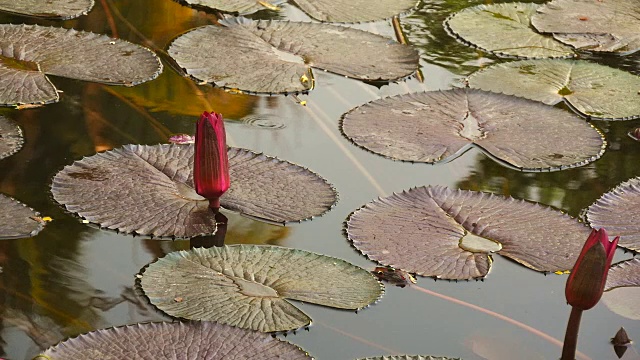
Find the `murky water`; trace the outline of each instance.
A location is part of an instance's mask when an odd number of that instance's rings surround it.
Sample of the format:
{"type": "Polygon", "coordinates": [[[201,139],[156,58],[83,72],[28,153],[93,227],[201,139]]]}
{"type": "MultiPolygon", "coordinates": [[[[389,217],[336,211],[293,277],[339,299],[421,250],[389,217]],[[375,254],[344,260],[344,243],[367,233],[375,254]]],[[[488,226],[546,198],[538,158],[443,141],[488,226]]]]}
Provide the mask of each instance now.
{"type": "MultiPolygon", "coordinates": [[[[27,138],[23,150],[0,162],[0,192],[10,195],[54,219],[36,238],[0,241],[0,353],[8,359],[30,359],[45,347],[69,337],[95,329],[154,320],[171,320],[155,311],[134,287],[135,274],[146,264],[171,251],[190,248],[189,241],[162,241],[122,235],[83,224],[56,204],[48,191],[52,176],[64,166],[84,156],[130,143],[156,144],[176,133],[193,133],[195,120],[204,109],[224,113],[230,145],[248,148],[303,165],[326,177],[341,194],[335,209],[315,220],[285,227],[273,226],[230,214],[226,244],[246,243],[288,246],[339,257],[369,269],[375,266],[350,246],[342,232],[344,219],[353,211],[373,199],[416,186],[432,184],[493,192],[552,205],[574,216],[616,184],[640,174],[640,145],[626,135],[629,130],[640,125],[640,121],[594,122],[610,143],[605,154],[596,162],[579,168],[549,173],[524,173],[501,166],[473,148],[447,164],[430,165],[394,162],[353,146],[338,130],[339,117],[352,107],[385,96],[409,92],[452,88],[469,73],[500,59],[458,43],[446,34],[440,23],[451,13],[483,1],[425,0],[417,11],[400,20],[411,44],[420,49],[423,83],[414,78],[379,88],[316,70],[316,88],[307,97],[257,96],[233,94],[183,78],[165,62],[165,71],[157,80],[132,88],[113,87],[53,77],[54,84],[64,92],[59,103],[32,110],[1,109],[0,113],[19,122],[27,138]]],[[[426,354],[474,359],[558,359],[561,348],[553,342],[477,309],[462,305],[458,300],[507,316],[562,340],[570,308],[564,301],[565,276],[539,274],[496,255],[491,275],[483,282],[449,282],[418,278],[419,289],[388,287],[382,301],[356,314],[307,304],[297,304],[315,320],[310,330],[288,335],[286,339],[306,349],[317,359],[346,359],[387,354],[426,354]]],[[[112,35],[160,50],[166,48],[173,37],[193,27],[213,23],[215,16],[166,0],[101,0],[87,17],[60,23],[0,14],[0,22],[57,25],[112,35]]],[[[602,304],[584,314],[578,349],[591,359],[616,359],[608,340],[623,325],[632,339],[640,337],[640,323],[617,315],[602,304]]],[[[597,60],[640,75],[640,55],[625,58],[600,56],[597,60]]],[[[266,11],[251,17],[308,20],[307,16],[290,4],[280,13],[266,11]]],[[[355,26],[393,37],[390,23],[382,22],[355,26]]],[[[615,261],[630,257],[620,252],[615,261]]]]}

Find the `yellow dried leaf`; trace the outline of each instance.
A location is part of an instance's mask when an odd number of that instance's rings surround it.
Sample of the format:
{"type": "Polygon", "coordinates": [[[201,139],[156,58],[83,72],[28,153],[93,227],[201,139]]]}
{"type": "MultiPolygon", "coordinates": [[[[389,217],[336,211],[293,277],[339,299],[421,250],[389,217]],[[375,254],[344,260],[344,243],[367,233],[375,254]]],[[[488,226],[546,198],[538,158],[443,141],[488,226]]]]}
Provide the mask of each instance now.
{"type": "Polygon", "coordinates": [[[280,9],[279,7],[275,5],[265,1],[262,1],[258,0],[257,2],[261,5],[268,9],[276,11],[279,11],[280,9]]]}

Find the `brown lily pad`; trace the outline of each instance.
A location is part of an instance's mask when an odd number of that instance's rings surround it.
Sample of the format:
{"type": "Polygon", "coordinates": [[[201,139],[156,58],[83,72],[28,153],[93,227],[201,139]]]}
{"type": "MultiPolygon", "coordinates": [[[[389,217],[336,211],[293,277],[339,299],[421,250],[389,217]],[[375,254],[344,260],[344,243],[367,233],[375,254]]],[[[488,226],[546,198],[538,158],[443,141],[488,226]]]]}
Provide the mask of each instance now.
{"type": "MultiPolygon", "coordinates": [[[[123,232],[162,237],[184,238],[215,233],[216,221],[208,205],[208,201],[196,193],[193,187],[193,165],[194,145],[163,145],[155,146],[131,145],[87,157],[67,166],[54,177],[52,187],[53,198],[71,211],[86,219],[103,227],[123,232]]],[[[322,214],[330,209],[336,201],[337,196],[333,187],[322,178],[309,170],[294,164],[244,149],[228,148],[231,187],[221,198],[221,207],[239,212],[247,216],[279,223],[305,220],[322,214]]]]}
{"type": "Polygon", "coordinates": [[[614,264],[609,271],[605,288],[605,292],[620,287],[640,287],[640,258],[633,258],[633,259],[614,264]]]}
{"type": "Polygon", "coordinates": [[[347,235],[357,249],[369,258],[382,264],[421,275],[445,279],[462,279],[483,278],[490,270],[492,252],[505,256],[534,270],[545,272],[565,271],[572,268],[590,230],[569,216],[551,208],[528,202],[486,193],[450,189],[441,185],[415,188],[374,201],[351,214],[347,222],[347,235]]]}
{"type": "Polygon", "coordinates": [[[39,213],[20,202],[10,197],[0,194],[0,239],[13,239],[31,237],[36,235],[44,228],[45,222],[39,218],[39,213]]]}
{"type": "Polygon", "coordinates": [[[0,0],[0,11],[8,12],[23,15],[64,20],[78,17],[86,14],[94,7],[94,0],[49,0],[45,1],[39,0],[0,0]]]}
{"type": "Polygon", "coordinates": [[[15,153],[20,150],[23,144],[23,136],[21,128],[15,123],[9,119],[3,116],[0,116],[0,159],[5,158],[15,153]]]}
{"type": "Polygon", "coordinates": [[[448,161],[460,155],[472,145],[503,162],[523,170],[555,170],[583,165],[599,158],[604,151],[605,142],[602,136],[593,126],[571,113],[533,101],[507,95],[469,89],[443,90],[395,96],[376,100],[351,110],[343,116],[342,131],[353,142],[371,151],[396,160],[431,163],[448,161]]]}

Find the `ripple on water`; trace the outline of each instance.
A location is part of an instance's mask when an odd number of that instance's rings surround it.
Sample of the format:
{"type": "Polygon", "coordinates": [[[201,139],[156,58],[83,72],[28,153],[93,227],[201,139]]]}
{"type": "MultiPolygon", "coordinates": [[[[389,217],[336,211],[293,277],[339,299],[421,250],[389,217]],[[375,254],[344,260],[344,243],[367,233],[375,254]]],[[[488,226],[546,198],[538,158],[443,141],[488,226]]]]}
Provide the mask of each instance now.
{"type": "Polygon", "coordinates": [[[287,125],[278,116],[266,114],[260,114],[258,115],[249,115],[244,117],[240,119],[242,123],[248,126],[259,128],[261,129],[276,130],[284,129],[287,125]]]}

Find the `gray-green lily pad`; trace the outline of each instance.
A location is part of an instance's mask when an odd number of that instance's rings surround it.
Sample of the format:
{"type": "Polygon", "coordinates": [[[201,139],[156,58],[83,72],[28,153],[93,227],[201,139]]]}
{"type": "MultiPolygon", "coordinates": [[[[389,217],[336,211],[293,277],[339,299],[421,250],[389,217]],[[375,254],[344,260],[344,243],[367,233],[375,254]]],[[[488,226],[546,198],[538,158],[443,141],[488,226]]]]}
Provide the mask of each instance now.
{"type": "Polygon", "coordinates": [[[464,9],[454,14],[445,21],[445,27],[464,41],[481,49],[499,55],[513,56],[527,58],[545,58],[572,57],[574,53],[571,48],[556,40],[551,35],[545,35],[535,32],[531,25],[531,16],[535,14],[537,8],[541,5],[525,3],[508,3],[504,4],[484,4],[464,9]]]}
{"type": "Polygon", "coordinates": [[[49,0],[45,1],[39,0],[0,0],[0,11],[10,12],[22,15],[65,20],[85,15],[94,7],[94,0],[49,0]]]}
{"type": "Polygon", "coordinates": [[[610,235],[615,236],[620,236],[618,246],[635,251],[640,251],[640,211],[640,177],[636,177],[620,184],[616,187],[603,195],[593,204],[589,206],[586,213],[586,217],[590,225],[594,228],[605,228],[610,235]]]}
{"type": "Polygon", "coordinates": [[[233,18],[219,22],[225,26],[204,26],[188,32],[175,39],[168,50],[169,55],[191,76],[197,80],[223,87],[258,93],[296,93],[310,90],[315,86],[311,67],[322,69],[356,79],[371,81],[391,81],[410,75],[417,69],[419,56],[412,48],[384,37],[356,29],[326,24],[279,21],[254,21],[244,18],[233,18]]]}
{"type": "Polygon", "coordinates": [[[393,159],[408,161],[431,163],[452,160],[473,145],[503,162],[523,170],[554,170],[583,165],[599,158],[604,151],[605,140],[596,129],[572,113],[533,101],[512,96],[470,89],[455,89],[402,95],[379,99],[351,110],[343,116],[342,131],[353,142],[371,151],[393,159]]]}
{"type": "Polygon", "coordinates": [[[640,50],[640,7],[637,0],[609,0],[603,1],[581,0],[553,0],[541,6],[532,19],[532,25],[540,32],[551,33],[559,40],[580,50],[604,52],[629,53],[640,50]]]}
{"type": "Polygon", "coordinates": [[[564,100],[576,111],[589,118],[607,120],[626,120],[640,117],[640,77],[620,70],[586,61],[576,60],[527,60],[498,64],[472,74],[468,79],[470,87],[495,92],[518,96],[542,102],[546,104],[552,105],[564,100]]]}
{"type": "MultiPolygon", "coordinates": [[[[295,5],[313,18],[320,21],[329,22],[349,23],[373,21],[387,19],[408,11],[417,5],[418,1],[414,0],[378,0],[374,1],[364,0],[294,0],[295,5]]],[[[266,9],[273,8],[278,4],[285,2],[287,0],[264,0],[260,1],[252,0],[183,0],[188,4],[212,8],[227,12],[247,14],[266,9]]]]}
{"type": "Polygon", "coordinates": [[[370,259],[385,265],[426,276],[445,279],[469,279],[486,277],[492,263],[490,253],[482,248],[473,248],[479,237],[486,241],[501,244],[501,249],[496,252],[536,271],[547,272],[565,271],[572,268],[588,234],[590,229],[569,216],[551,208],[520,200],[487,193],[450,189],[441,185],[415,188],[374,201],[351,214],[347,222],[347,236],[356,248],[370,259]]]}
{"type": "Polygon", "coordinates": [[[605,292],[616,288],[625,287],[640,287],[640,258],[634,258],[632,259],[615,264],[611,267],[609,271],[605,288],[605,292]]]}
{"type": "Polygon", "coordinates": [[[210,322],[175,322],[171,323],[145,323],[98,330],[75,337],[48,348],[44,353],[35,359],[45,358],[53,360],[85,360],[89,359],[112,360],[156,360],[163,359],[184,360],[205,359],[209,360],[271,359],[279,359],[298,360],[311,358],[304,350],[290,343],[274,338],[267,334],[210,322]]]}
{"type": "Polygon", "coordinates": [[[170,253],[151,264],[142,272],[140,284],[145,294],[154,306],[173,317],[202,320],[210,320],[238,327],[268,332],[293,330],[309,325],[312,320],[286,299],[295,300],[337,308],[357,310],[365,307],[376,301],[382,294],[382,285],[366,270],[339,259],[301,250],[272,246],[234,245],[214,248],[195,248],[191,250],[170,253]]]}
{"type": "Polygon", "coordinates": [[[5,158],[15,153],[20,150],[23,144],[23,136],[21,128],[15,123],[9,119],[4,116],[0,115],[0,159],[5,158]]]}
{"type": "Polygon", "coordinates": [[[31,237],[37,235],[44,227],[45,222],[39,218],[39,213],[20,202],[8,196],[0,194],[0,239],[13,239],[31,237]]]}
{"type": "MultiPolygon", "coordinates": [[[[216,233],[216,221],[208,205],[208,201],[196,193],[193,187],[193,167],[194,145],[165,145],[152,146],[130,145],[84,158],[64,168],[53,178],[52,191],[55,200],[64,205],[66,209],[100,226],[122,232],[163,237],[185,238],[216,233]]],[[[336,192],[329,183],[318,175],[307,169],[291,163],[244,149],[228,148],[231,187],[221,198],[222,207],[239,212],[247,216],[281,223],[304,220],[323,214],[333,206],[337,198],[336,192]]]]}
{"type": "Polygon", "coordinates": [[[0,57],[0,105],[39,105],[58,101],[58,92],[45,74],[115,85],[133,86],[155,78],[162,71],[162,66],[157,56],[150,50],[123,40],[115,39],[102,35],[70,29],[32,25],[22,25],[2,24],[0,28],[0,48],[5,49],[0,57]]]}
{"type": "Polygon", "coordinates": [[[386,356],[370,357],[358,359],[356,360],[462,360],[457,358],[441,357],[437,357],[424,355],[389,355],[391,356],[386,356]]]}

